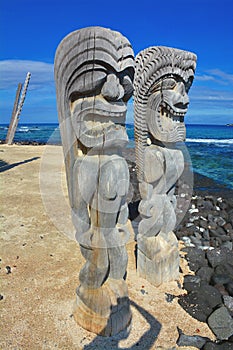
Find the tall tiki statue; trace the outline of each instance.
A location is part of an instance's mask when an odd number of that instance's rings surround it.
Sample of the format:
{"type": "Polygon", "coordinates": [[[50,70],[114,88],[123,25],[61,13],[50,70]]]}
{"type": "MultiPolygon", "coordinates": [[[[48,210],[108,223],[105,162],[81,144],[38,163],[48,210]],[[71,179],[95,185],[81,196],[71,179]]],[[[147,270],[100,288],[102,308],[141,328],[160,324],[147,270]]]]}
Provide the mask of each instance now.
{"type": "Polygon", "coordinates": [[[134,55],[129,41],[119,33],[111,30],[99,27],[88,27],[73,32],[63,39],[57,49],[55,60],[55,74],[59,119],[65,162],[70,204],[72,209],[72,217],[76,232],[76,238],[80,245],[81,252],[86,261],[79,275],[80,284],[76,292],[77,298],[74,316],[77,323],[86,329],[101,335],[108,336],[116,334],[127,327],[131,320],[127,286],[125,281],[127,262],[126,244],[129,234],[127,227],[128,211],[126,200],[129,183],[129,176],[127,164],[121,153],[128,141],[125,125],[126,109],[127,102],[133,93],[134,55]]]}
{"type": "Polygon", "coordinates": [[[139,275],[145,278],[156,286],[164,282],[177,279],[179,275],[179,259],[178,242],[173,231],[176,224],[176,205],[175,186],[184,169],[184,159],[182,151],[177,147],[178,143],[184,141],[186,132],[184,118],[189,103],[188,92],[193,80],[196,64],[196,55],[190,52],[166,47],[151,47],[140,52],[136,58],[134,89],[135,132],[137,172],[141,197],[142,199],[139,205],[139,211],[142,219],[139,225],[137,240],[138,246],[138,256],[137,267],[139,275]]]}

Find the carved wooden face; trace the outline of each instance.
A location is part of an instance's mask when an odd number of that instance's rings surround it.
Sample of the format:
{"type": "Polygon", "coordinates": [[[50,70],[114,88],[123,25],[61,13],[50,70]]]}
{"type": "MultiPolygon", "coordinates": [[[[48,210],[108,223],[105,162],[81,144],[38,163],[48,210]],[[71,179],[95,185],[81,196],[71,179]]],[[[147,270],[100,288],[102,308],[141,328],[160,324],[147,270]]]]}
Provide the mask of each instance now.
{"type": "Polygon", "coordinates": [[[125,122],[126,113],[127,109],[126,105],[133,92],[133,67],[117,72],[112,68],[93,63],[93,65],[87,65],[86,69],[80,76],[76,85],[75,91],[70,95],[70,107],[72,124],[77,137],[85,147],[94,147],[108,142],[108,146],[114,146],[114,143],[124,140],[127,142],[127,135],[125,130],[122,126],[125,122]]]}
{"type": "Polygon", "coordinates": [[[150,134],[157,140],[164,142],[175,142],[184,141],[186,136],[186,131],[184,121],[184,116],[187,111],[189,103],[188,91],[192,83],[192,80],[186,82],[179,76],[173,75],[163,77],[160,81],[155,83],[151,90],[151,94],[148,100],[147,109],[147,123],[150,134]]]}

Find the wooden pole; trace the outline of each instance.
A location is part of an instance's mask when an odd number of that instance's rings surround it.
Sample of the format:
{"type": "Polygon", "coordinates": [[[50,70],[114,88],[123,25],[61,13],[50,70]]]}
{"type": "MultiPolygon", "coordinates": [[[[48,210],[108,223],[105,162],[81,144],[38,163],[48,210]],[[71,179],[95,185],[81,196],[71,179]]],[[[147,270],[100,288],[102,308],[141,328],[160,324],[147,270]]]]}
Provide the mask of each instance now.
{"type": "MultiPolygon", "coordinates": [[[[12,114],[12,119],[10,124],[7,136],[6,143],[9,145],[11,145],[13,141],[15,133],[19,120],[19,116],[21,112],[26,95],[27,89],[31,75],[31,74],[32,73],[28,72],[26,77],[22,93],[19,103],[17,103],[17,109],[13,116],[12,114]]],[[[14,113],[14,108],[13,111],[14,113]]],[[[22,88],[22,85],[21,86],[22,88]]],[[[16,101],[15,102],[16,104],[16,101]]],[[[14,107],[15,109],[15,106],[14,107]]]]}
{"type": "Polygon", "coordinates": [[[16,95],[13,109],[12,113],[11,120],[8,130],[5,142],[6,143],[8,144],[12,128],[16,114],[17,109],[19,101],[20,95],[22,88],[22,84],[20,83],[19,82],[18,87],[16,93],[16,95]]]}

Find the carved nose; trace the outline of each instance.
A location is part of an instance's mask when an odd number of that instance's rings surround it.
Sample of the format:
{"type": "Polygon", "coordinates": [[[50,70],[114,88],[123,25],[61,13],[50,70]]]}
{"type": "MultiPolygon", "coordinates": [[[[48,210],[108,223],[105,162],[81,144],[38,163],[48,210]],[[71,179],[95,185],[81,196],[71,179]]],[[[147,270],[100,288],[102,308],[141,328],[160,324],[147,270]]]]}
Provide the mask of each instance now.
{"type": "Polygon", "coordinates": [[[187,95],[187,94],[184,83],[183,82],[179,82],[178,84],[177,82],[176,91],[176,92],[180,93],[182,96],[187,95]]]}
{"type": "Polygon", "coordinates": [[[187,109],[189,102],[189,98],[185,88],[185,86],[183,82],[179,82],[176,87],[175,91],[180,95],[179,102],[176,103],[184,106],[183,107],[185,106],[187,109]]]}
{"type": "Polygon", "coordinates": [[[115,74],[109,74],[107,77],[107,79],[102,88],[101,92],[104,98],[110,101],[116,101],[121,99],[124,95],[124,90],[118,78],[115,74]]]}

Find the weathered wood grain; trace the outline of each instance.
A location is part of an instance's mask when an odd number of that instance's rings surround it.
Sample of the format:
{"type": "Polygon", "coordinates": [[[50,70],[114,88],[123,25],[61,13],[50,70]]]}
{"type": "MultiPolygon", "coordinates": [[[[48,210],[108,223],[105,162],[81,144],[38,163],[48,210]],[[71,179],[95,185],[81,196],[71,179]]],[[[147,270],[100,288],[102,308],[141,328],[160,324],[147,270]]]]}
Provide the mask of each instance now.
{"type": "Polygon", "coordinates": [[[129,140],[124,126],[128,100],[133,93],[134,55],[129,41],[119,33],[102,27],[88,27],[73,32],[63,39],[57,50],[55,60],[55,75],[57,95],[57,106],[66,167],[67,180],[73,220],[76,230],[76,237],[86,262],[79,274],[80,285],[77,289],[77,300],[74,313],[75,320],[83,327],[93,332],[107,336],[116,334],[128,326],[131,320],[131,314],[126,283],[124,279],[128,260],[125,245],[129,236],[127,225],[128,217],[128,209],[126,200],[129,184],[129,173],[127,164],[122,155],[122,150],[129,140]]]}
{"type": "Polygon", "coordinates": [[[136,143],[136,155],[137,173],[142,200],[139,205],[139,209],[142,219],[139,225],[139,232],[137,237],[138,245],[138,256],[137,267],[139,275],[145,278],[153,284],[157,286],[162,283],[177,279],[179,272],[179,264],[178,243],[173,231],[176,225],[176,203],[175,188],[177,180],[181,178],[184,168],[184,158],[182,150],[176,144],[185,141],[185,130],[184,117],[189,103],[188,92],[193,80],[196,63],[196,55],[186,51],[165,47],[151,47],[140,52],[136,58],[136,66],[134,84],[135,139],[136,143]]]}

